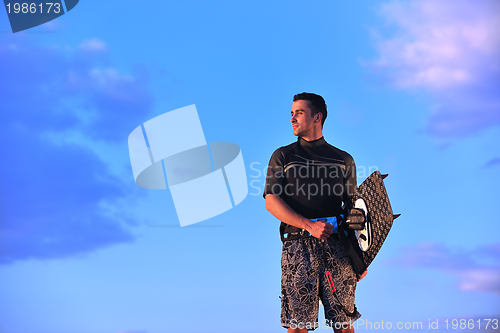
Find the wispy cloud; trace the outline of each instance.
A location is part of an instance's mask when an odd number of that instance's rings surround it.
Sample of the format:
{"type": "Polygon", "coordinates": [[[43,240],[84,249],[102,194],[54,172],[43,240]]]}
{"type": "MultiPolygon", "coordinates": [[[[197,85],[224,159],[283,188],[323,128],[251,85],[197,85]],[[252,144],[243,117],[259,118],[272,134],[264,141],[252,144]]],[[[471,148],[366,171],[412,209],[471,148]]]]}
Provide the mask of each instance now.
{"type": "Polygon", "coordinates": [[[487,162],[484,166],[486,168],[497,166],[499,166],[500,164],[500,157],[496,157],[492,159],[487,162]]]}
{"type": "Polygon", "coordinates": [[[474,250],[468,251],[457,249],[450,249],[439,243],[429,242],[404,249],[400,255],[387,262],[390,264],[394,264],[406,267],[417,267],[432,268],[441,270],[448,274],[454,275],[460,278],[459,285],[459,289],[463,291],[473,291],[494,293],[500,295],[500,243],[485,245],[474,250]]]}
{"type": "Polygon", "coordinates": [[[89,143],[98,142],[110,145],[126,142],[129,131],[146,118],[152,106],[152,99],[147,87],[147,81],[139,75],[123,74],[109,66],[101,67],[103,60],[98,53],[82,55],[83,50],[40,46],[32,42],[29,37],[6,37],[0,40],[0,71],[2,79],[0,83],[2,122],[0,153],[2,157],[0,168],[2,179],[0,190],[0,264],[31,258],[51,258],[69,256],[94,250],[114,243],[131,241],[134,237],[126,225],[128,221],[123,217],[110,216],[103,211],[102,204],[124,196],[123,182],[110,172],[108,167],[89,143]],[[71,135],[83,140],[66,140],[71,135]]]}
{"type": "Polygon", "coordinates": [[[439,138],[450,138],[470,135],[490,126],[500,125],[500,95],[498,91],[500,82],[500,2],[493,0],[472,1],[464,0],[449,1],[445,0],[416,0],[404,2],[395,0],[381,6],[381,13],[387,22],[387,37],[379,31],[373,32],[379,55],[378,59],[371,63],[372,68],[382,71],[392,84],[401,89],[423,88],[434,96],[436,104],[428,120],[425,132],[439,138]]]}
{"type": "Polygon", "coordinates": [[[96,51],[100,52],[108,50],[107,46],[104,41],[101,40],[97,38],[92,38],[94,39],[87,39],[82,42],[79,46],[80,49],[88,51],[96,51]]]}

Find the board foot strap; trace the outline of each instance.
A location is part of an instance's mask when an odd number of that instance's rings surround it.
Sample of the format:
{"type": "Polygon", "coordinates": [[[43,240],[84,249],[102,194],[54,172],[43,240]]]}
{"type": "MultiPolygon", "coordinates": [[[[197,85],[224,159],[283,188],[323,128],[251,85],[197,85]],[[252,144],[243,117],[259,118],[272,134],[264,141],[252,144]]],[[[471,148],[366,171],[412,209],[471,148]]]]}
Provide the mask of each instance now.
{"type": "Polygon", "coordinates": [[[338,234],[339,238],[344,244],[347,250],[352,263],[353,267],[358,279],[366,270],[367,268],[366,264],[363,261],[360,254],[355,249],[351,242],[351,237],[355,237],[352,232],[352,231],[345,227],[345,223],[339,223],[339,230],[338,234]]]}

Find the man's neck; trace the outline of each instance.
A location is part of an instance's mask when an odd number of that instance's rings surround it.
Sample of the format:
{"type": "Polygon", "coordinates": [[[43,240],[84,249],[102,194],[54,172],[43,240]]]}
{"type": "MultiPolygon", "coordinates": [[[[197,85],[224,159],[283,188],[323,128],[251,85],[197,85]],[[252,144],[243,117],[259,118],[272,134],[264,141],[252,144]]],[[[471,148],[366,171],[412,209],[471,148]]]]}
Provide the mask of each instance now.
{"type": "Polygon", "coordinates": [[[312,133],[309,133],[303,136],[300,137],[308,142],[313,141],[320,139],[323,136],[321,128],[320,130],[313,131],[312,133]]]}

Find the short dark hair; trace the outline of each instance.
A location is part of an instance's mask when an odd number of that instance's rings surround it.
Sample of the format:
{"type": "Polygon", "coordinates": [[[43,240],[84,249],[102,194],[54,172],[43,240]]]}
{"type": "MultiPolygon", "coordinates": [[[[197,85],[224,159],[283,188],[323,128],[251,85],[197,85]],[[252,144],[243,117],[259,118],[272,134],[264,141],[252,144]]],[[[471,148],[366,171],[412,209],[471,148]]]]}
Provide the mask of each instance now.
{"type": "Polygon", "coordinates": [[[308,93],[304,92],[299,94],[294,95],[293,101],[304,100],[309,101],[311,109],[312,109],[313,116],[317,114],[318,113],[322,113],[323,117],[322,118],[322,127],[327,117],[327,107],[325,102],[322,96],[312,93],[308,93]]]}

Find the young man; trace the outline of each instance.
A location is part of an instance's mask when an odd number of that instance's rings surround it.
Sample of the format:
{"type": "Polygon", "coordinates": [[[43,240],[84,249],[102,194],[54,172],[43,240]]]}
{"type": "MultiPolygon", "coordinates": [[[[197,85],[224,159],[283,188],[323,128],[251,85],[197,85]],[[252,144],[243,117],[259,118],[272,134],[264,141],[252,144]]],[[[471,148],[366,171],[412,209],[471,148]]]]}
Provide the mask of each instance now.
{"type": "Polygon", "coordinates": [[[283,244],[281,264],[282,268],[281,324],[291,332],[302,333],[319,327],[318,318],[319,298],[322,302],[325,310],[325,324],[334,328],[334,332],[355,332],[350,324],[360,317],[354,305],[354,296],[357,280],[346,249],[338,237],[336,224],[331,222],[345,212],[342,205],[350,202],[350,198],[356,189],[356,170],[353,158],[347,153],[327,143],[322,134],[323,124],[327,116],[326,104],[321,96],[309,93],[302,93],[294,96],[291,114],[293,133],[299,138],[296,142],[278,149],[273,154],[269,163],[264,194],[267,210],[281,221],[280,231],[283,244]],[[331,289],[330,276],[337,291],[331,289]]]}

